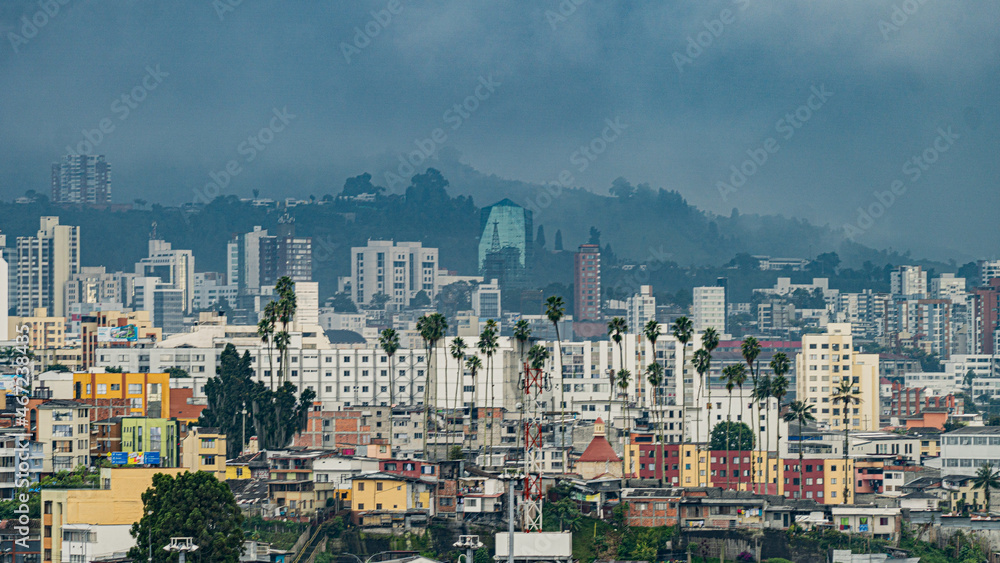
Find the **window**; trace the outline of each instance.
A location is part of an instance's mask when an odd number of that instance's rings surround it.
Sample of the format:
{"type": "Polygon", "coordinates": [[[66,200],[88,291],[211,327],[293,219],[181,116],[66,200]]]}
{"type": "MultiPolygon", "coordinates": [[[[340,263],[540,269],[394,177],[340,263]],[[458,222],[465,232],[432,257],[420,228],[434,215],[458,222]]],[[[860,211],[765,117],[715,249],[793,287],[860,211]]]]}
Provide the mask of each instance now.
{"type": "Polygon", "coordinates": [[[216,461],[216,456],[214,455],[203,455],[202,458],[202,465],[215,465],[216,461]]]}
{"type": "MultiPolygon", "coordinates": [[[[365,483],[363,482],[359,482],[358,485],[358,490],[360,491],[364,491],[365,489],[365,483]]],[[[363,508],[363,505],[359,505],[359,508],[363,508]]]]}
{"type": "Polygon", "coordinates": [[[128,384],[128,394],[142,394],[142,383],[137,383],[135,384],[128,384]]]}
{"type": "Polygon", "coordinates": [[[97,385],[97,394],[102,395],[107,393],[107,384],[99,383],[97,385]]]}
{"type": "Polygon", "coordinates": [[[383,483],[381,482],[376,482],[376,491],[382,491],[383,489],[383,483]]]}

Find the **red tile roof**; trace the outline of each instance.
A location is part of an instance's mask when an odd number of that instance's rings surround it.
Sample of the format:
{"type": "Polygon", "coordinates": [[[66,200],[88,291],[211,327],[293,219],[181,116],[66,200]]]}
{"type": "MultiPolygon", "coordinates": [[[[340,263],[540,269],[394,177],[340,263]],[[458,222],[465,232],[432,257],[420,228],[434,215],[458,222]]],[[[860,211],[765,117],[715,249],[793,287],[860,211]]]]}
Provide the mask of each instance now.
{"type": "Polygon", "coordinates": [[[581,456],[577,460],[577,462],[621,462],[621,460],[614,451],[610,444],[603,435],[596,435],[581,456]]]}

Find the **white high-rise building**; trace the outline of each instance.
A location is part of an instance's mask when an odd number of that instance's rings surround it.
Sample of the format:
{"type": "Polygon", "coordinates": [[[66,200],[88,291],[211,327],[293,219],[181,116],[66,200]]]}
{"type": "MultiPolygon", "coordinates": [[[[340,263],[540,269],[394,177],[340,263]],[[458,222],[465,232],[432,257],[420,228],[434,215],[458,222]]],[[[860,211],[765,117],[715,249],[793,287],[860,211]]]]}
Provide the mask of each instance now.
{"type": "Polygon", "coordinates": [[[369,304],[375,295],[382,294],[388,296],[388,303],[395,308],[408,307],[411,301],[420,291],[424,291],[431,300],[435,297],[438,266],[438,248],[424,248],[420,242],[400,242],[371,240],[366,247],[352,247],[351,252],[350,294],[355,303],[360,306],[369,304]]]}
{"type": "Polygon", "coordinates": [[[0,284],[0,341],[4,341],[8,340],[8,317],[9,297],[8,292],[9,286],[6,282],[8,274],[8,268],[6,260],[0,254],[0,281],[4,282],[0,284]]]}
{"type": "Polygon", "coordinates": [[[191,312],[194,294],[194,279],[195,265],[193,253],[189,250],[173,250],[170,243],[162,240],[150,239],[148,245],[150,254],[135,264],[135,273],[140,276],[157,277],[164,285],[166,289],[180,289],[183,311],[191,312]]]}
{"type": "Polygon", "coordinates": [[[964,302],[967,296],[966,289],[966,282],[965,278],[960,278],[951,273],[943,273],[938,277],[931,280],[931,299],[949,299],[955,304],[960,304],[964,302]]]}
{"type": "Polygon", "coordinates": [[[978,281],[979,286],[984,287],[988,285],[990,280],[994,278],[1000,277],[1000,260],[981,260],[977,262],[979,269],[979,275],[980,279],[978,281]]]}
{"type": "Polygon", "coordinates": [[[927,273],[919,266],[900,266],[890,273],[891,294],[894,296],[905,296],[915,298],[925,298],[928,292],[927,273]]]}
{"type": "Polygon", "coordinates": [[[59,217],[43,216],[40,220],[40,228],[35,236],[17,237],[17,312],[19,316],[33,315],[36,308],[45,307],[51,316],[65,316],[66,307],[64,291],[65,283],[80,269],[79,250],[79,227],[63,225],[59,225],[59,217]]]}
{"type": "Polygon", "coordinates": [[[835,431],[843,431],[843,405],[833,401],[835,392],[843,379],[848,378],[853,383],[852,392],[861,400],[860,404],[849,406],[848,423],[852,431],[871,431],[879,428],[879,358],[877,354],[858,354],[853,345],[852,328],[849,323],[829,323],[825,334],[804,334],[802,338],[802,350],[796,357],[797,398],[811,405],[813,414],[819,423],[835,431]]]}
{"type": "Polygon", "coordinates": [[[641,285],[638,293],[628,298],[626,302],[626,318],[630,331],[638,333],[641,332],[646,323],[650,320],[655,319],[656,309],[656,301],[652,291],[652,286],[648,285],[641,285]]]}
{"type": "Polygon", "coordinates": [[[484,319],[489,319],[500,320],[501,310],[501,292],[497,280],[493,279],[488,283],[479,284],[473,291],[471,300],[473,310],[477,317],[484,319]]]}
{"type": "Polygon", "coordinates": [[[708,328],[714,328],[720,335],[725,332],[726,308],[725,288],[716,286],[693,287],[692,323],[694,331],[699,333],[708,328]]]}

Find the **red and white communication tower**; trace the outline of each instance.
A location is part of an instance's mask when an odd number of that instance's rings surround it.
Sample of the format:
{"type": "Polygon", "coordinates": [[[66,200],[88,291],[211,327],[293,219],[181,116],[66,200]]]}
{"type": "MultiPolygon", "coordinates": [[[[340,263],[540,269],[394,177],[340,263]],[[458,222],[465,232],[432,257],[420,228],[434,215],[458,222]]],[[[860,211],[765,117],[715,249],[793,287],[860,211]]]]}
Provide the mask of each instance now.
{"type": "Polygon", "coordinates": [[[543,467],[542,460],[543,439],[542,434],[542,394],[547,386],[543,369],[534,369],[526,362],[524,366],[524,411],[528,414],[524,423],[524,481],[523,500],[521,504],[522,528],[523,532],[542,532],[542,505],[543,501],[542,478],[543,467]]]}

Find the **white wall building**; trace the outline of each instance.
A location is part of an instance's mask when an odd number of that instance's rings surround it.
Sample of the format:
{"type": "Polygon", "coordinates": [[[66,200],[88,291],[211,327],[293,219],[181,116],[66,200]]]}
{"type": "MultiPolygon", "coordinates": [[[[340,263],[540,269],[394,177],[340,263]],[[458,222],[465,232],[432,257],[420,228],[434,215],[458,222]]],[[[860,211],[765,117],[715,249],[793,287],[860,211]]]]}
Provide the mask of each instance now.
{"type": "Polygon", "coordinates": [[[895,296],[905,296],[919,299],[925,298],[928,292],[927,277],[927,273],[919,266],[900,266],[890,273],[890,293],[895,296]]]}
{"type": "Polygon", "coordinates": [[[709,286],[705,287],[693,287],[692,319],[694,332],[702,332],[708,328],[713,328],[721,335],[725,333],[726,319],[726,303],[725,288],[716,286],[709,286]]]}
{"type": "Polygon", "coordinates": [[[59,225],[59,217],[43,216],[40,220],[40,227],[35,236],[17,238],[17,315],[22,316],[31,316],[38,307],[46,307],[51,316],[65,316],[66,307],[64,291],[64,286],[71,276],[79,271],[80,266],[79,247],[79,227],[75,226],[59,225]]]}
{"type": "Polygon", "coordinates": [[[371,240],[366,247],[352,247],[351,253],[350,295],[357,305],[367,305],[376,294],[384,294],[389,296],[389,304],[397,308],[408,307],[412,298],[422,290],[433,300],[436,294],[436,277],[438,270],[438,248],[424,248],[420,242],[400,242],[371,240]]]}
{"type": "Polygon", "coordinates": [[[140,260],[135,266],[136,275],[151,277],[157,277],[169,289],[180,290],[182,295],[183,309],[186,313],[191,311],[194,289],[195,262],[192,251],[172,249],[171,244],[162,240],[150,239],[148,244],[149,252],[147,257],[140,260]]]}
{"type": "Polygon", "coordinates": [[[943,273],[938,277],[931,280],[931,299],[947,299],[951,300],[953,304],[963,304],[967,296],[966,289],[966,279],[957,277],[951,273],[943,273]]]}
{"type": "Polygon", "coordinates": [[[1000,466],[1000,427],[994,426],[969,426],[941,435],[941,467],[942,475],[974,475],[978,469],[985,464],[992,463],[994,467],[1000,466]]]}
{"type": "MultiPolygon", "coordinates": [[[[641,285],[638,293],[628,298],[626,302],[626,317],[627,323],[632,332],[638,332],[642,330],[646,323],[650,320],[655,319],[656,313],[656,299],[653,295],[652,286],[648,285],[641,285]]],[[[722,331],[721,325],[716,329],[722,331]]]]}
{"type": "Polygon", "coordinates": [[[484,283],[476,286],[472,291],[471,304],[475,315],[481,319],[490,319],[499,320],[501,317],[501,292],[496,279],[492,279],[489,283],[484,283]]]}

